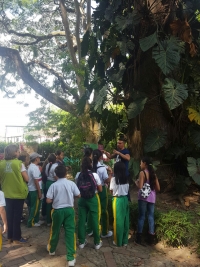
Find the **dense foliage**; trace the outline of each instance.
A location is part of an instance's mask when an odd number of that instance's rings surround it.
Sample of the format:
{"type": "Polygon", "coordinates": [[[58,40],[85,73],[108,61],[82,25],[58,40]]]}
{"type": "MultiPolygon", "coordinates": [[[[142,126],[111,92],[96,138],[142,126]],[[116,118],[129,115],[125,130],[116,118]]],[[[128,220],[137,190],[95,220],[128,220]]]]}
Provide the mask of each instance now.
{"type": "Polygon", "coordinates": [[[88,68],[96,73],[96,79],[95,90],[99,92],[94,108],[97,117],[104,112],[107,106],[107,102],[111,101],[116,104],[123,104],[127,115],[122,118],[123,131],[127,133],[133,157],[137,160],[144,153],[157,159],[163,164],[170,164],[177,175],[177,179],[183,182],[189,183],[187,167],[193,165],[193,171],[188,173],[200,185],[199,160],[193,159],[191,164],[191,157],[196,158],[200,151],[200,118],[199,95],[200,90],[199,77],[199,40],[199,18],[200,2],[196,0],[186,1],[169,1],[165,0],[147,1],[128,1],[120,0],[114,1],[102,0],[97,1],[98,5],[94,13],[94,30],[90,34],[86,33],[82,41],[83,54],[88,56],[88,68]]]}

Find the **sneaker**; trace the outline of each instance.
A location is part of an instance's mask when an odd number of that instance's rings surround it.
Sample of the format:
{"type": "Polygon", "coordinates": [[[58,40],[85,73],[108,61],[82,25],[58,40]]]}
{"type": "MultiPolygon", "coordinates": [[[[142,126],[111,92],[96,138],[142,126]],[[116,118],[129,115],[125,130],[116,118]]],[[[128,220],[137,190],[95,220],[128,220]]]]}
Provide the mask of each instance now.
{"type": "Polygon", "coordinates": [[[70,261],[68,261],[68,266],[75,266],[76,260],[75,258],[74,260],[70,261]]]}
{"type": "Polygon", "coordinates": [[[93,231],[90,233],[88,233],[88,236],[92,236],[93,235],[93,231]]]}
{"type": "Polygon", "coordinates": [[[23,244],[27,243],[28,240],[23,238],[19,239],[21,240],[13,240],[13,244],[19,245],[17,244],[23,244]]]}
{"type": "Polygon", "coordinates": [[[108,231],[107,235],[101,235],[102,239],[103,238],[111,237],[113,234],[113,232],[112,231],[108,231]]]}
{"type": "Polygon", "coordinates": [[[123,247],[127,247],[127,244],[123,244],[123,247]]]}
{"type": "Polygon", "coordinates": [[[83,244],[79,244],[79,248],[82,249],[86,246],[88,242],[87,241],[86,239],[85,242],[83,244]]]}
{"type": "Polygon", "coordinates": [[[38,224],[42,225],[43,223],[44,225],[44,221],[40,220],[39,219],[38,224]]]}
{"type": "Polygon", "coordinates": [[[95,246],[96,251],[97,250],[101,248],[103,244],[103,242],[101,240],[100,243],[96,245],[95,246]]]}
{"type": "Polygon", "coordinates": [[[50,252],[48,248],[48,243],[47,245],[47,250],[49,253],[49,255],[54,256],[55,254],[55,252],[50,252]]]}
{"type": "Polygon", "coordinates": [[[36,223],[32,226],[37,227],[42,226],[38,223],[36,223]]]}
{"type": "Polygon", "coordinates": [[[113,245],[116,246],[118,245],[114,242],[116,241],[113,241],[113,245]]]}

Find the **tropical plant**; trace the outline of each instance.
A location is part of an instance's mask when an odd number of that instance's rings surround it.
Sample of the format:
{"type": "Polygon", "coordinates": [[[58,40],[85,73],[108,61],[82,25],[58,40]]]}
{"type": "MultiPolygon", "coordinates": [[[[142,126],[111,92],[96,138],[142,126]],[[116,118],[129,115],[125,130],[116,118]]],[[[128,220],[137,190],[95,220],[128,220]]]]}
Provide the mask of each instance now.
{"type": "Polygon", "coordinates": [[[94,69],[97,77],[94,82],[96,88],[100,93],[95,103],[94,109],[96,116],[102,115],[109,100],[118,105],[123,103],[125,115],[122,120],[123,130],[127,135],[132,154],[136,161],[145,153],[161,161],[162,163],[173,164],[178,177],[184,177],[183,181],[188,183],[187,158],[199,153],[199,135],[200,113],[199,100],[200,86],[199,72],[200,68],[199,61],[199,30],[200,25],[199,18],[200,2],[195,0],[165,1],[161,0],[139,1],[127,1],[119,0],[115,1],[103,0],[97,1],[98,5],[93,15],[94,29],[90,34],[86,33],[83,39],[82,46],[88,58],[88,67],[90,71],[94,69]]]}

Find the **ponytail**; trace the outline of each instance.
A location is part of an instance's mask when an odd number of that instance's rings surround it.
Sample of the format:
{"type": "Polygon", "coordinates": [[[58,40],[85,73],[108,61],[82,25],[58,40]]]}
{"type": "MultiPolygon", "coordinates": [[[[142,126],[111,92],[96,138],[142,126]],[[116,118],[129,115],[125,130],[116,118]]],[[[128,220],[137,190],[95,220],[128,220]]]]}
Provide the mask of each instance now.
{"type": "Polygon", "coordinates": [[[155,189],[156,181],[156,175],[154,170],[153,165],[151,161],[148,157],[144,157],[142,160],[143,163],[147,163],[146,164],[149,174],[149,178],[151,190],[154,190],[155,189]]]}
{"type": "Polygon", "coordinates": [[[93,170],[96,174],[97,170],[97,166],[98,162],[102,155],[102,152],[98,149],[97,149],[93,151],[93,170]]]}
{"type": "Polygon", "coordinates": [[[48,160],[49,164],[48,171],[47,170],[48,176],[50,171],[50,170],[52,166],[56,161],[56,158],[55,153],[54,155],[53,153],[49,155],[48,160]]]}

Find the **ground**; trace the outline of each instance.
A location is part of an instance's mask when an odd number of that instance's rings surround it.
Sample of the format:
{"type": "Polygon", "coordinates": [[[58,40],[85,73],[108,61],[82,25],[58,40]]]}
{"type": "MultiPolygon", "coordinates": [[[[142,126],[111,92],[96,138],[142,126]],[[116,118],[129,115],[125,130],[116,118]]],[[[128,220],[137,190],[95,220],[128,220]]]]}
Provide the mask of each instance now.
{"type": "MultiPolygon", "coordinates": [[[[191,250],[188,248],[183,248],[177,249],[164,247],[161,242],[154,246],[144,246],[136,245],[131,237],[127,248],[118,248],[112,245],[112,238],[104,239],[102,248],[97,251],[93,248],[93,238],[88,236],[88,244],[85,248],[81,250],[77,247],[77,267],[130,267],[134,266],[149,267],[195,267],[200,266],[200,260],[196,254],[191,254],[191,250]]],[[[64,232],[62,228],[61,230],[59,244],[55,256],[50,256],[46,250],[46,246],[48,241],[50,228],[44,225],[40,227],[31,228],[27,228],[24,222],[22,225],[22,232],[24,237],[29,237],[28,244],[22,246],[18,245],[13,245],[7,244],[5,236],[3,239],[3,248],[1,253],[0,251],[0,262],[2,263],[2,267],[63,267],[68,266],[66,263],[64,236],[64,232]]]]}

